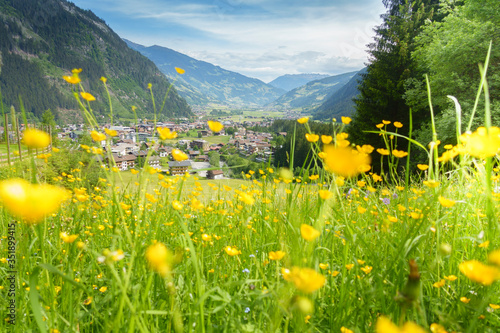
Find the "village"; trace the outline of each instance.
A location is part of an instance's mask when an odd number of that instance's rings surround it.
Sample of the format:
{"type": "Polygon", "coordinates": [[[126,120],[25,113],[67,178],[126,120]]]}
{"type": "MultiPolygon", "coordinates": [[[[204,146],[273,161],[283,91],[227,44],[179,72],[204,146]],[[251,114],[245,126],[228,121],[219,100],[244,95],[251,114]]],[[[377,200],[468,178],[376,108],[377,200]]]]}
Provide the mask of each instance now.
{"type": "MultiPolygon", "coordinates": [[[[209,128],[206,121],[199,120],[192,122],[185,120],[177,122],[157,122],[156,126],[152,121],[145,120],[141,121],[135,126],[113,126],[109,124],[103,125],[100,131],[116,131],[116,135],[112,139],[112,143],[109,147],[105,139],[99,143],[104,152],[110,148],[114,162],[108,165],[114,164],[121,171],[144,168],[146,162],[149,167],[154,168],[171,175],[181,175],[188,173],[211,179],[217,179],[237,177],[227,166],[225,161],[233,155],[238,156],[257,163],[268,163],[272,160],[275,149],[271,142],[275,136],[286,136],[286,133],[277,133],[255,132],[249,129],[255,126],[266,127],[272,125],[272,119],[265,119],[261,121],[249,121],[237,122],[229,120],[221,121],[224,126],[223,130],[214,134],[209,128]],[[163,141],[159,140],[156,128],[166,128],[178,134],[177,138],[163,141]],[[174,161],[171,155],[172,149],[181,149],[190,159],[183,161],[174,161]]],[[[82,138],[89,133],[84,124],[75,124],[58,128],[58,140],[65,142],[80,143],[82,138]]]]}

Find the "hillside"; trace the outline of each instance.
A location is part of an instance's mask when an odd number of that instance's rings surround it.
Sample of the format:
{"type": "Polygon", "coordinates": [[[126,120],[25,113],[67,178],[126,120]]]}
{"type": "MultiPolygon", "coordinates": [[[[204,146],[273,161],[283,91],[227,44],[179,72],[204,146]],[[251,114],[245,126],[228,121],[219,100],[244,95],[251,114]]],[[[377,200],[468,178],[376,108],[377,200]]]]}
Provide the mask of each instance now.
{"type": "MultiPolygon", "coordinates": [[[[114,113],[122,117],[133,118],[131,106],[137,106],[138,117],[150,117],[153,113],[153,108],[147,85],[151,82],[157,99],[162,99],[169,85],[168,81],[151,61],[127,47],[126,43],[101,20],[90,11],[86,11],[65,0],[0,0],[0,86],[5,106],[13,105],[19,110],[19,95],[30,117],[38,117],[47,109],[51,109],[59,120],[66,122],[73,122],[81,118],[77,105],[73,98],[70,85],[62,79],[62,75],[69,75],[72,68],[82,68],[80,76],[85,89],[93,94],[97,100],[91,104],[97,116],[109,114],[109,107],[104,87],[99,79],[103,76],[108,79],[107,83],[112,97],[114,113]]],[[[166,102],[165,111],[159,118],[192,116],[190,106],[172,89],[166,102]]]]}
{"type": "Polygon", "coordinates": [[[366,73],[366,68],[364,68],[351,78],[346,84],[333,94],[322,104],[313,111],[314,115],[314,119],[321,120],[332,118],[339,118],[342,116],[351,116],[355,111],[355,102],[352,100],[359,94],[358,87],[359,83],[362,79],[362,75],[366,73]]]}
{"type": "Polygon", "coordinates": [[[310,110],[318,106],[328,99],[333,94],[348,82],[357,72],[350,72],[342,74],[328,77],[323,79],[312,81],[298,88],[296,88],[283,95],[273,102],[268,105],[271,107],[283,108],[290,109],[295,109],[310,110]]]}
{"type": "Polygon", "coordinates": [[[155,45],[147,47],[125,40],[130,47],[138,51],[153,61],[164,74],[171,79],[177,78],[176,85],[180,94],[193,105],[201,105],[211,102],[223,103],[236,106],[261,106],[271,102],[283,94],[285,91],[254,78],[250,78],[235,72],[230,71],[206,62],[197,60],[188,56],[168,48],[155,45]],[[180,76],[175,72],[175,67],[179,67],[186,70],[185,74],[180,76]]]}
{"type": "Polygon", "coordinates": [[[287,74],[279,77],[268,83],[269,84],[275,87],[282,89],[286,91],[290,91],[294,89],[304,85],[312,81],[317,80],[323,79],[328,77],[331,75],[321,74],[287,74]]]}

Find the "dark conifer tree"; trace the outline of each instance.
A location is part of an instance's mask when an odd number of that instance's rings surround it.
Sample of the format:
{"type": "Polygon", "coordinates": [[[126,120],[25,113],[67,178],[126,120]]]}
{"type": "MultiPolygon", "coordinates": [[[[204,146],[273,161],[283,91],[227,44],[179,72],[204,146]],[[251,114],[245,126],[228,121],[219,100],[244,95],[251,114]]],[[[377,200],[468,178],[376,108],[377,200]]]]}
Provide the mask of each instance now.
{"type": "MultiPolygon", "coordinates": [[[[421,79],[423,73],[418,72],[416,64],[411,58],[411,53],[415,47],[414,41],[426,19],[431,18],[439,3],[439,0],[419,0],[415,1],[401,0],[383,0],[388,12],[382,15],[383,23],[375,29],[376,34],[374,42],[368,45],[370,57],[366,73],[359,87],[360,94],[356,100],[356,112],[349,129],[350,141],[359,144],[371,144],[377,148],[384,147],[382,139],[379,135],[364,132],[378,129],[374,126],[383,120],[398,121],[404,124],[403,128],[398,131],[404,135],[408,134],[409,116],[410,111],[403,97],[405,90],[404,84],[407,79],[414,77],[421,79]]],[[[428,118],[428,114],[413,114],[413,122],[415,128],[423,121],[428,118]]]]}

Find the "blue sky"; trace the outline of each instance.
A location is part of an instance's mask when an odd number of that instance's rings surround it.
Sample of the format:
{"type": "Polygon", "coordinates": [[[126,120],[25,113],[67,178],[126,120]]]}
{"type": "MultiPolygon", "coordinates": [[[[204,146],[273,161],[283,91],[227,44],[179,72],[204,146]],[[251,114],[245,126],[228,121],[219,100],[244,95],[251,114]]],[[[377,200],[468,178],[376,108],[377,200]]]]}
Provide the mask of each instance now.
{"type": "Polygon", "coordinates": [[[281,75],[307,73],[338,74],[361,69],[367,61],[366,44],[370,43],[374,35],[373,28],[381,22],[380,16],[385,10],[380,0],[197,0],[70,0],[82,9],[90,9],[122,37],[146,46],[158,45],[170,48],[199,60],[203,60],[227,69],[268,82],[281,75]]]}

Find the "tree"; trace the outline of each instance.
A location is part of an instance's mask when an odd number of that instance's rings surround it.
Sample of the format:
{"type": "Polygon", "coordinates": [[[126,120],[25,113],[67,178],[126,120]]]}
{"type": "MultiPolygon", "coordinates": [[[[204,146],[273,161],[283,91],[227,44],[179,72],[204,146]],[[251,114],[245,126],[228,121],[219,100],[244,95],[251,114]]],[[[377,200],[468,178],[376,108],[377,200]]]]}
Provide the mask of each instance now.
{"type": "Polygon", "coordinates": [[[220,167],[220,154],[216,151],[212,151],[208,153],[209,161],[210,165],[214,167],[220,167]]]}
{"type": "MultiPolygon", "coordinates": [[[[453,128],[455,119],[454,112],[443,112],[450,110],[454,111],[454,105],[446,96],[451,95],[456,97],[462,106],[464,117],[463,125],[468,126],[469,117],[475,101],[477,92],[480,82],[480,72],[477,64],[484,63],[490,42],[492,41],[492,49],[487,79],[489,87],[490,97],[493,102],[500,103],[500,13],[497,0],[465,0],[460,6],[448,1],[443,3],[439,11],[440,15],[448,15],[440,22],[429,22],[416,40],[417,46],[411,57],[417,62],[420,70],[429,74],[430,85],[432,92],[432,103],[437,114],[444,113],[440,116],[448,119],[442,123],[451,122],[453,128]]],[[[428,106],[426,94],[421,93],[426,88],[421,82],[409,82],[406,98],[410,104],[428,106]]],[[[481,118],[474,127],[483,123],[481,118]]]]}
{"type": "MultiPolygon", "coordinates": [[[[349,128],[350,141],[360,144],[370,144],[376,147],[383,147],[383,142],[380,136],[364,132],[376,130],[375,125],[385,120],[402,122],[405,126],[398,132],[404,135],[408,134],[409,114],[410,109],[403,97],[405,92],[405,81],[413,77],[421,77],[422,73],[417,70],[415,62],[411,59],[411,53],[415,47],[415,38],[421,30],[424,21],[432,16],[438,0],[419,0],[411,2],[407,0],[384,0],[384,4],[388,10],[386,14],[382,15],[384,22],[375,29],[376,35],[374,42],[368,45],[370,57],[366,75],[362,75],[363,79],[359,87],[360,94],[356,100],[356,112],[349,128]]],[[[418,126],[427,118],[427,114],[415,114],[413,118],[414,126],[418,126]]]]}

